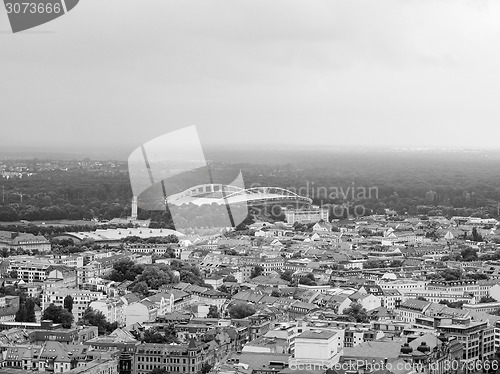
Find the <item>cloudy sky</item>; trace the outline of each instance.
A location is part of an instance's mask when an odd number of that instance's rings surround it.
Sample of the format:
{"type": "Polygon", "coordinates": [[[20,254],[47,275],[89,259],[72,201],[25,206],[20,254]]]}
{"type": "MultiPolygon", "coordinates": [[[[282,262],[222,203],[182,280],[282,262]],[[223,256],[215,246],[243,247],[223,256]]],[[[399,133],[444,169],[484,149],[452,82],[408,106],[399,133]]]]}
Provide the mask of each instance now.
{"type": "Polygon", "coordinates": [[[65,16],[27,32],[11,34],[5,9],[0,8],[0,115],[2,147],[41,147],[80,150],[93,148],[134,147],[155,137],[186,126],[196,125],[205,144],[313,145],[332,148],[352,146],[397,147],[500,147],[500,3],[493,1],[447,1],[435,0],[391,1],[197,0],[80,0],[80,4],[65,16]]]}

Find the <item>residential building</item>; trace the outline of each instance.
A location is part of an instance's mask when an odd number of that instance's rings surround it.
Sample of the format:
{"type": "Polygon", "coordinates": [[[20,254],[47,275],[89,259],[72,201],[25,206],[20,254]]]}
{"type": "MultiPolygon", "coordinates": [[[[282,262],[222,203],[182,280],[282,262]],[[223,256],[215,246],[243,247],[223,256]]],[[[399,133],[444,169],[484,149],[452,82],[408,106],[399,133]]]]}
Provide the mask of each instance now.
{"type": "Polygon", "coordinates": [[[302,209],[284,209],[285,217],[287,223],[292,224],[296,222],[302,223],[317,222],[321,221],[329,222],[329,208],[319,208],[317,209],[308,209],[310,210],[302,209]]]}
{"type": "Polygon", "coordinates": [[[202,343],[191,339],[189,344],[170,345],[162,344],[141,344],[136,347],[134,365],[134,373],[139,374],[147,374],[156,368],[165,370],[170,373],[199,373],[204,363],[213,364],[215,355],[214,348],[208,343],[202,343]]]}
{"type": "Polygon", "coordinates": [[[495,336],[494,327],[488,325],[488,322],[473,322],[470,317],[464,318],[444,318],[434,317],[438,332],[442,332],[448,337],[456,337],[459,342],[463,345],[464,349],[462,359],[464,363],[468,363],[475,362],[479,360],[483,362],[493,358],[495,353],[495,336]]]}
{"type": "Polygon", "coordinates": [[[82,318],[83,314],[92,301],[105,299],[107,297],[99,292],[94,292],[86,290],[82,290],[63,288],[52,287],[44,289],[42,296],[42,302],[41,306],[43,311],[51,304],[58,306],[64,307],[64,300],[66,296],[71,296],[73,299],[73,308],[72,312],[74,316],[74,322],[76,323],[82,318]]]}
{"type": "Polygon", "coordinates": [[[124,312],[125,304],[122,299],[118,298],[113,298],[109,299],[93,300],[88,306],[95,310],[102,312],[106,318],[107,322],[112,323],[116,322],[119,326],[123,326],[125,323],[125,314],[124,312]]]}
{"type": "Polygon", "coordinates": [[[9,322],[15,320],[15,316],[19,309],[20,305],[19,306],[20,300],[19,296],[4,296],[0,298],[0,322],[9,322]]]}
{"type": "Polygon", "coordinates": [[[155,321],[158,314],[158,309],[155,303],[152,302],[147,299],[138,302],[134,302],[126,305],[124,310],[125,324],[127,328],[137,323],[151,322],[155,321]]]}

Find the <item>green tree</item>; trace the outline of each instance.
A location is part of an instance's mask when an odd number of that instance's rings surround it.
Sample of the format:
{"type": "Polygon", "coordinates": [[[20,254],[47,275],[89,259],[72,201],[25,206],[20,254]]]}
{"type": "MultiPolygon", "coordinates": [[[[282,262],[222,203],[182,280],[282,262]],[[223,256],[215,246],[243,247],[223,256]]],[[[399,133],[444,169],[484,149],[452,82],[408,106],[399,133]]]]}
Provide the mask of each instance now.
{"type": "Polygon", "coordinates": [[[301,277],[299,280],[299,284],[307,285],[310,286],[314,286],[318,284],[315,282],[315,278],[313,274],[311,273],[310,273],[305,276],[301,277]]]}
{"type": "Polygon", "coordinates": [[[490,296],[483,296],[479,301],[479,303],[491,303],[496,302],[498,301],[494,298],[490,296]]]}
{"type": "Polygon", "coordinates": [[[141,341],[145,343],[169,344],[178,342],[176,334],[174,325],[167,325],[163,331],[163,333],[159,331],[155,328],[151,328],[145,331],[141,341]]]}
{"type": "Polygon", "coordinates": [[[74,317],[72,313],[60,306],[57,306],[51,303],[44,311],[42,316],[42,320],[50,320],[56,323],[62,324],[63,328],[70,328],[74,320],[74,317]]]}
{"type": "Polygon", "coordinates": [[[151,374],[169,374],[167,370],[163,367],[162,368],[156,367],[149,372],[151,374]]]}
{"type": "Polygon", "coordinates": [[[223,279],[223,282],[232,282],[237,283],[237,279],[232,275],[230,275],[228,276],[223,279]]]}
{"type": "Polygon", "coordinates": [[[121,282],[127,280],[134,281],[138,275],[142,273],[144,269],[144,265],[140,264],[135,264],[132,260],[128,259],[124,259],[115,263],[113,266],[113,269],[109,277],[109,279],[117,282],[121,282]]]}
{"type": "Polygon", "coordinates": [[[462,261],[477,261],[478,259],[477,251],[475,249],[471,248],[465,248],[460,253],[462,261]]]}
{"type": "Polygon", "coordinates": [[[189,264],[177,260],[173,260],[171,264],[172,270],[177,270],[180,274],[180,281],[183,282],[192,284],[204,287],[208,287],[207,286],[204,281],[204,278],[200,271],[196,266],[192,266],[189,264]]]}
{"type": "Polygon", "coordinates": [[[475,226],[472,230],[472,240],[475,242],[482,242],[483,240],[482,236],[478,232],[476,227],[475,226]]]}
{"type": "Polygon", "coordinates": [[[369,322],[369,321],[366,309],[362,307],[362,305],[358,303],[352,303],[350,307],[344,310],[343,314],[351,317],[355,322],[360,323],[364,323],[369,322]]]}
{"type": "Polygon", "coordinates": [[[210,372],[212,368],[212,365],[207,362],[206,362],[202,365],[201,370],[201,374],[206,374],[210,372]]]}
{"type": "Polygon", "coordinates": [[[236,319],[243,319],[254,314],[255,314],[256,310],[251,304],[243,304],[239,303],[241,304],[235,304],[231,306],[228,310],[231,317],[231,318],[236,319]]]}
{"type": "Polygon", "coordinates": [[[403,261],[399,260],[393,260],[389,265],[389,267],[401,267],[403,265],[403,261]]]}
{"type": "Polygon", "coordinates": [[[78,324],[85,326],[94,326],[98,327],[98,332],[100,335],[112,332],[114,329],[112,325],[106,319],[105,315],[101,311],[88,307],[84,312],[82,317],[78,324]]]}
{"type": "Polygon", "coordinates": [[[149,296],[149,289],[148,285],[145,281],[142,281],[135,283],[133,287],[132,286],[131,291],[145,297],[149,296]]]}
{"type": "Polygon", "coordinates": [[[467,274],[467,278],[468,277],[472,279],[479,280],[485,280],[489,279],[487,274],[481,273],[474,273],[470,274],[467,274]]]}
{"type": "Polygon", "coordinates": [[[450,281],[459,280],[463,278],[463,274],[461,270],[459,269],[446,269],[439,273],[438,272],[438,276],[446,281],[450,281]]]}
{"type": "Polygon", "coordinates": [[[287,270],[281,274],[280,278],[288,282],[292,282],[293,271],[287,270]]]}
{"type": "Polygon", "coordinates": [[[174,282],[174,275],[169,267],[165,266],[161,267],[156,265],[148,265],[144,270],[137,278],[137,282],[145,282],[149,288],[154,289],[159,289],[163,285],[169,284],[174,282]]]}
{"type": "Polygon", "coordinates": [[[451,308],[462,309],[464,302],[464,301],[451,302],[444,300],[442,300],[438,303],[446,305],[451,308]]]}
{"type": "Polygon", "coordinates": [[[231,295],[232,293],[231,288],[224,284],[220,286],[217,290],[224,293],[231,295]]]}
{"type": "Polygon", "coordinates": [[[17,322],[36,322],[35,308],[36,304],[34,299],[30,298],[26,298],[20,305],[18,312],[16,313],[15,320],[17,322]]]}
{"type": "Polygon", "coordinates": [[[67,311],[72,312],[73,306],[74,301],[71,295],[67,295],[64,299],[63,301],[64,309],[69,310],[67,311]]]}
{"type": "Polygon", "coordinates": [[[164,242],[162,243],[178,243],[179,241],[178,237],[176,235],[172,234],[171,234],[164,238],[164,242]]]}
{"type": "Polygon", "coordinates": [[[369,260],[363,264],[363,268],[366,269],[378,268],[382,268],[385,267],[383,262],[378,260],[369,260]]]}
{"type": "Polygon", "coordinates": [[[251,273],[250,278],[254,278],[258,276],[262,275],[264,270],[262,266],[259,265],[255,265],[251,273]]]}
{"type": "Polygon", "coordinates": [[[217,307],[213,305],[212,304],[209,308],[209,312],[208,313],[207,318],[220,318],[220,314],[217,307]]]}
{"type": "Polygon", "coordinates": [[[204,287],[208,286],[205,283],[205,282],[198,269],[194,267],[190,268],[192,269],[181,269],[180,272],[180,278],[181,282],[189,283],[195,285],[202,286],[200,287],[204,287]]]}

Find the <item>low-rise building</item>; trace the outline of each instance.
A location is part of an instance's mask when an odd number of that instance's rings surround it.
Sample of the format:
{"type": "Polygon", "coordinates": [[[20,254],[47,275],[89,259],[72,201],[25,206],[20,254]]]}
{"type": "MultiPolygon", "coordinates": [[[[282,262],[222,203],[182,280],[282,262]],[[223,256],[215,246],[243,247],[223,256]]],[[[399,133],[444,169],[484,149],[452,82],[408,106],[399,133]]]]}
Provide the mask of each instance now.
{"type": "Polygon", "coordinates": [[[295,338],[295,364],[318,364],[318,366],[336,363],[335,358],[338,352],[337,334],[335,331],[323,330],[310,330],[302,333],[295,338]]]}
{"type": "Polygon", "coordinates": [[[19,310],[20,305],[20,301],[19,296],[4,296],[0,298],[0,322],[7,322],[14,321],[16,314],[19,310]]]}

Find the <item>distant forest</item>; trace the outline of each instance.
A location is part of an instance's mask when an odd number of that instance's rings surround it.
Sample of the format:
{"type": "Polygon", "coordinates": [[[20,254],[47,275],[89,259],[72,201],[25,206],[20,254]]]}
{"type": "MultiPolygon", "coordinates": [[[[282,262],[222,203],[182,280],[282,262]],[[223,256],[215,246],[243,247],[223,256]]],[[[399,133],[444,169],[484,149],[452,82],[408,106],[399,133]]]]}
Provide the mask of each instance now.
{"type": "MultiPolygon", "coordinates": [[[[235,177],[242,171],[246,186],[273,186],[286,188],[312,198],[315,204],[332,204],[333,219],[361,213],[361,206],[366,214],[374,213],[383,214],[385,209],[395,210],[399,215],[469,215],[497,218],[500,200],[500,156],[496,154],[447,152],[437,153],[402,152],[358,152],[354,153],[317,151],[303,151],[290,153],[275,151],[260,151],[252,163],[244,162],[244,157],[234,156],[232,164],[215,160],[212,167],[216,170],[235,177]]],[[[127,172],[117,170],[98,172],[74,168],[67,171],[42,171],[31,177],[0,179],[0,193],[5,191],[0,197],[0,221],[6,222],[22,220],[74,220],[98,218],[104,220],[130,216],[132,192],[127,172]]],[[[139,211],[139,219],[151,218],[155,227],[172,227],[172,222],[169,211],[139,211]]],[[[205,224],[198,216],[185,218],[196,226],[205,224]]]]}

